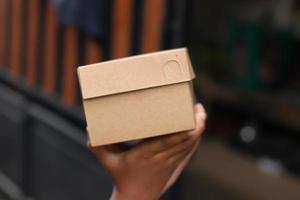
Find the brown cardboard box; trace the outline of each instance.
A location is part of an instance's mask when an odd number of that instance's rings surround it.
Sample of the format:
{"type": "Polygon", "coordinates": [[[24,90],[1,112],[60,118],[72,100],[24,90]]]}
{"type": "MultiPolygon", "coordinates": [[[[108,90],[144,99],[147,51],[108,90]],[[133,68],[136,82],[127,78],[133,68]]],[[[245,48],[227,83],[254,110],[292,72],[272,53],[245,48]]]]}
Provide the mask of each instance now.
{"type": "Polygon", "coordinates": [[[193,105],[194,103],[194,95],[191,80],[195,77],[186,48],[164,51],[125,58],[84,66],[78,68],[78,72],[83,99],[83,103],[86,116],[91,146],[95,146],[151,137],[193,129],[195,125],[193,105]]]}

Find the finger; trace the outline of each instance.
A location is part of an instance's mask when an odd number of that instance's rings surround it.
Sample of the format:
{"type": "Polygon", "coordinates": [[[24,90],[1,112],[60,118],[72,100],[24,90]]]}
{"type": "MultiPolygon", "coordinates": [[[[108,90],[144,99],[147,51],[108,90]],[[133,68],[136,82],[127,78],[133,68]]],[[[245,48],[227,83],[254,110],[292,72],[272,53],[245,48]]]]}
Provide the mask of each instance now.
{"type": "Polygon", "coordinates": [[[95,147],[89,146],[89,148],[93,154],[94,153],[97,157],[98,158],[100,158],[101,159],[108,154],[110,154],[110,151],[109,151],[107,146],[99,146],[95,147]]]}
{"type": "Polygon", "coordinates": [[[192,152],[194,148],[198,147],[199,141],[200,141],[199,139],[195,141],[191,146],[191,147],[169,158],[167,162],[168,162],[176,166],[176,169],[182,161],[191,153],[189,152],[192,152]]]}
{"type": "MultiPolygon", "coordinates": [[[[87,147],[92,151],[96,153],[106,153],[104,154],[109,153],[120,153],[129,149],[129,147],[123,143],[119,143],[108,145],[101,146],[97,146],[95,147],[91,146],[90,140],[88,137],[87,142],[87,147]]],[[[88,128],[86,128],[87,134],[88,132],[88,128]]]]}
{"type": "Polygon", "coordinates": [[[197,114],[204,120],[208,119],[207,118],[207,115],[205,109],[202,104],[198,103],[195,105],[195,115],[197,115],[197,114]]]}
{"type": "Polygon", "coordinates": [[[122,157],[123,153],[127,151],[128,150],[124,150],[125,146],[124,148],[121,144],[114,144],[110,145],[100,146],[94,147],[90,147],[91,152],[94,154],[97,159],[101,162],[104,167],[108,168],[112,168],[118,166],[118,163],[119,161],[122,157]]]}
{"type": "Polygon", "coordinates": [[[175,156],[175,157],[183,152],[188,151],[190,151],[193,147],[195,143],[199,140],[199,137],[192,137],[188,140],[183,142],[182,143],[175,146],[174,147],[159,154],[158,155],[167,159],[169,159],[175,156]]]}
{"type": "MultiPolygon", "coordinates": [[[[200,133],[200,136],[203,132],[205,128],[206,118],[206,114],[201,111],[197,110],[195,114],[196,127],[195,129],[190,131],[189,134],[190,135],[194,135],[198,136],[200,133]]],[[[203,108],[199,108],[197,109],[201,109],[203,108]]]]}
{"type": "Polygon", "coordinates": [[[188,132],[188,133],[190,136],[191,137],[187,140],[169,149],[164,151],[165,152],[161,152],[162,155],[160,156],[166,156],[164,157],[168,158],[179,153],[180,152],[185,150],[191,148],[191,145],[194,144],[195,141],[199,139],[203,132],[205,128],[205,122],[202,118],[199,113],[196,113],[196,120],[197,124],[195,129],[192,131],[188,132]]]}
{"type": "MultiPolygon", "coordinates": [[[[178,158],[180,162],[176,169],[176,171],[180,172],[180,170],[181,172],[188,163],[191,159],[193,155],[197,149],[199,145],[201,139],[198,140],[194,143],[192,148],[188,151],[188,153],[183,155],[183,157],[179,156],[178,158]]],[[[176,157],[175,160],[176,162],[176,157]]]]}
{"type": "Polygon", "coordinates": [[[190,147],[182,151],[177,154],[175,154],[175,155],[168,158],[167,162],[168,162],[173,165],[177,168],[180,163],[185,159],[183,158],[186,158],[193,149],[195,145],[198,145],[199,141],[200,140],[196,140],[195,142],[194,140],[194,144],[193,142],[190,147]]]}
{"type": "MultiPolygon", "coordinates": [[[[194,135],[195,138],[199,137],[203,132],[203,131],[205,128],[205,121],[207,117],[206,111],[205,110],[202,104],[198,103],[196,103],[194,109],[195,109],[196,127],[194,130],[190,131],[189,131],[188,135],[194,135]]],[[[174,143],[172,143],[172,137],[168,142],[168,138],[164,139],[166,140],[161,140],[161,144],[160,149],[155,149],[158,150],[154,153],[159,153],[184,141],[184,139],[178,142],[176,138],[174,138],[174,143]]],[[[188,138],[189,137],[185,138],[187,140],[188,138]]]]}
{"type": "Polygon", "coordinates": [[[186,144],[182,144],[182,143],[191,138],[188,136],[193,136],[191,137],[195,140],[200,137],[205,127],[205,117],[206,115],[203,107],[201,104],[197,104],[196,103],[195,108],[196,127],[194,130],[187,132],[183,132],[169,135],[148,139],[140,144],[134,149],[139,151],[140,153],[145,155],[146,157],[155,155],[161,153],[178,145],[181,144],[178,148],[177,150],[172,150],[173,152],[176,151],[176,153],[181,150],[187,148],[186,144]]]}
{"type": "Polygon", "coordinates": [[[169,187],[170,188],[176,181],[178,177],[189,162],[191,159],[197,148],[199,144],[200,140],[198,140],[194,145],[191,151],[188,152],[186,156],[185,154],[184,157],[179,159],[179,163],[173,172],[171,177],[164,188],[162,192],[163,195],[169,187]]]}
{"type": "Polygon", "coordinates": [[[183,168],[186,164],[187,164],[192,157],[195,152],[197,149],[201,140],[201,138],[198,140],[197,140],[192,149],[189,153],[184,159],[181,164],[183,168]]]}
{"type": "Polygon", "coordinates": [[[152,156],[157,154],[181,143],[185,141],[190,137],[187,132],[179,132],[181,133],[176,133],[168,135],[147,139],[136,146],[136,147],[132,149],[141,153],[141,154],[145,154],[148,156],[152,156]]]}
{"type": "Polygon", "coordinates": [[[117,144],[106,145],[102,146],[90,147],[91,150],[96,153],[108,155],[106,154],[120,154],[128,150],[129,148],[129,147],[121,143],[117,143],[117,144]]]}
{"type": "Polygon", "coordinates": [[[195,113],[202,113],[200,115],[203,120],[206,120],[207,116],[205,109],[202,104],[198,103],[196,104],[195,105],[195,113]]]}

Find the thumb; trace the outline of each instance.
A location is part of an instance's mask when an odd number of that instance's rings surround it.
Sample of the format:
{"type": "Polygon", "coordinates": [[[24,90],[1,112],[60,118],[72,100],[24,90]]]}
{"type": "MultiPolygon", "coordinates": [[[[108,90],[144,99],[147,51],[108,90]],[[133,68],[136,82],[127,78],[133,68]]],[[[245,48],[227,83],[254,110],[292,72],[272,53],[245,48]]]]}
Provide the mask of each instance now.
{"type": "Polygon", "coordinates": [[[109,168],[116,165],[116,162],[120,156],[119,155],[118,150],[113,146],[115,145],[108,145],[106,146],[100,146],[94,147],[90,146],[88,147],[90,150],[95,156],[102,164],[104,167],[109,168]]]}
{"type": "Polygon", "coordinates": [[[99,146],[93,147],[89,145],[88,147],[95,156],[102,164],[105,168],[110,169],[114,168],[118,166],[123,154],[128,151],[128,147],[122,144],[110,144],[112,145],[99,146]]]}
{"type": "MultiPolygon", "coordinates": [[[[88,148],[97,158],[98,159],[103,162],[107,157],[117,155],[117,154],[122,152],[123,150],[120,146],[116,144],[100,146],[92,146],[89,137],[87,141],[87,146],[88,148]]],[[[88,128],[86,128],[86,132],[89,133],[88,128]]]]}

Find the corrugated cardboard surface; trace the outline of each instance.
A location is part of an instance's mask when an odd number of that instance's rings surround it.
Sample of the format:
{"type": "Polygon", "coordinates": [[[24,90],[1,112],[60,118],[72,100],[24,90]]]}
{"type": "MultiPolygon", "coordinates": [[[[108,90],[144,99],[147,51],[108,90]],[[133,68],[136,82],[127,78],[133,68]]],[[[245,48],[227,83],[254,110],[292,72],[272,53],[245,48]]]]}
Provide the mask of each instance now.
{"type": "Polygon", "coordinates": [[[194,73],[192,69],[189,57],[186,48],[178,49],[147,54],[120,59],[116,59],[116,60],[89,65],[78,68],[78,72],[79,76],[82,93],[84,99],[92,98],[124,92],[171,84],[189,81],[194,78],[194,73]]]}
{"type": "Polygon", "coordinates": [[[84,106],[86,114],[91,145],[93,146],[144,138],[177,132],[192,129],[195,127],[195,123],[193,105],[193,96],[190,82],[184,82],[186,83],[181,83],[124,93],[97,98],[89,99],[84,101],[84,106]]]}

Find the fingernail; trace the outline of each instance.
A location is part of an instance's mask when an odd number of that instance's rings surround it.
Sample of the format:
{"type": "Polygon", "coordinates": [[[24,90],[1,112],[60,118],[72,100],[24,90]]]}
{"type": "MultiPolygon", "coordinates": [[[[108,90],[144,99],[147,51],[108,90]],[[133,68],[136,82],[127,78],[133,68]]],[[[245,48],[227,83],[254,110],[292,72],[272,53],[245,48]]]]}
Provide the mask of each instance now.
{"type": "Polygon", "coordinates": [[[200,114],[199,112],[199,116],[202,120],[206,120],[207,116],[205,112],[201,112],[200,114]]]}
{"type": "Polygon", "coordinates": [[[196,102],[195,107],[197,111],[199,110],[203,110],[203,107],[201,103],[197,103],[196,102]]]}

